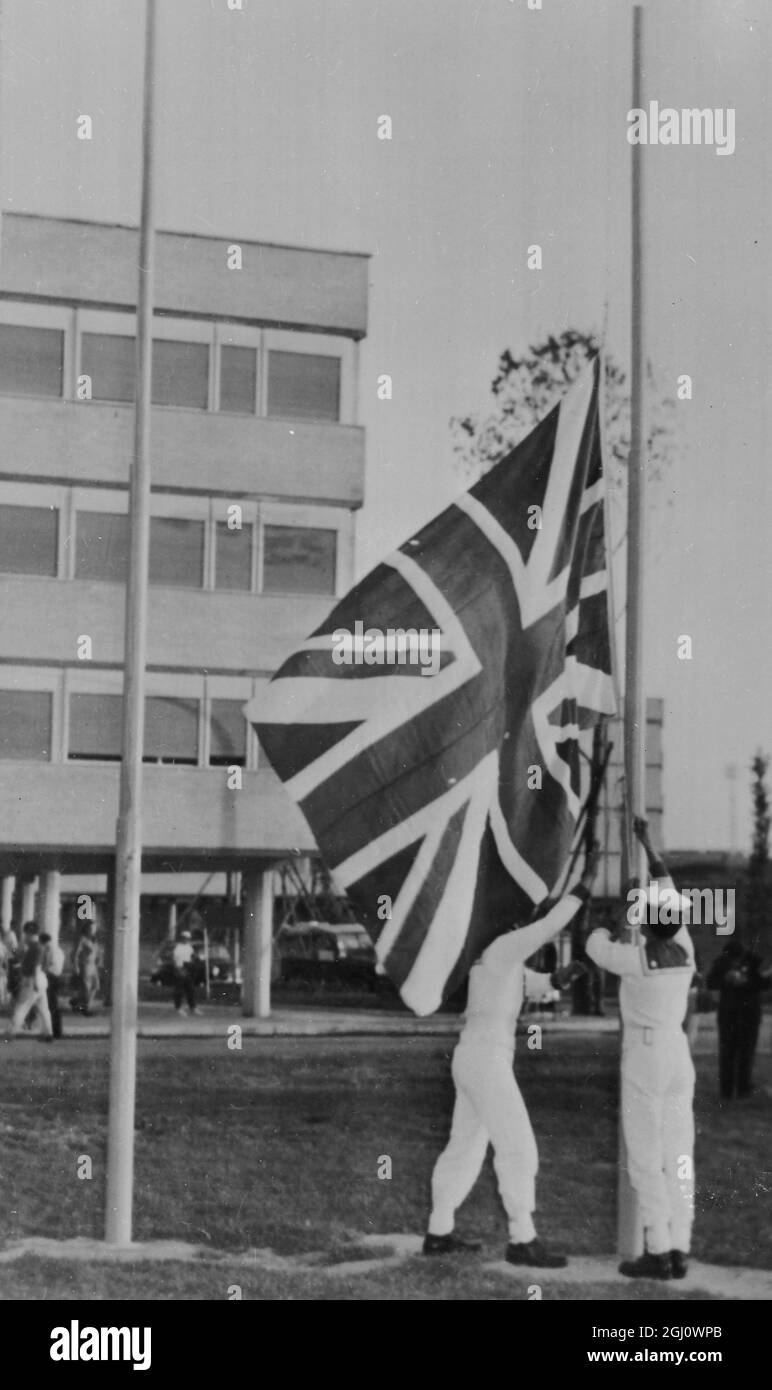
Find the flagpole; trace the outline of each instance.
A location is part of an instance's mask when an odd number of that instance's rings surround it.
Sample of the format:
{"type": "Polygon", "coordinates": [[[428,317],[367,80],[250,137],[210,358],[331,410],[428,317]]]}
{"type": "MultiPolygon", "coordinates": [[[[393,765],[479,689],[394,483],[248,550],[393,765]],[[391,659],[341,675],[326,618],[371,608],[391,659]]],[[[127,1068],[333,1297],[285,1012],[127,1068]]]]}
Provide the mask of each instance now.
{"type": "Polygon", "coordinates": [[[149,542],[151,385],[154,254],[154,74],[156,35],[156,0],[146,0],[142,145],[142,170],[136,353],[136,388],[134,449],[129,491],[130,536],[125,611],[123,727],[118,820],[116,830],[116,884],[108,1131],[105,1239],[111,1245],[126,1245],[131,1242],[136,1074],[137,1005],[142,844],[141,812],[149,542]]]}
{"type": "MultiPolygon", "coordinates": [[[[645,788],[643,783],[645,720],[642,686],[642,617],[645,477],[647,449],[644,402],[645,378],[644,258],[643,253],[644,215],[643,144],[631,145],[631,434],[627,498],[627,559],[624,712],[623,728],[625,785],[622,841],[621,888],[634,876],[640,877],[641,854],[631,826],[635,815],[645,815],[645,788]]],[[[633,1257],[642,1252],[642,1233],[635,1199],[629,1184],[625,1143],[620,1127],[618,1210],[618,1251],[624,1257],[633,1257]]],[[[642,109],[643,6],[633,5],[632,84],[632,107],[642,109]]]]}

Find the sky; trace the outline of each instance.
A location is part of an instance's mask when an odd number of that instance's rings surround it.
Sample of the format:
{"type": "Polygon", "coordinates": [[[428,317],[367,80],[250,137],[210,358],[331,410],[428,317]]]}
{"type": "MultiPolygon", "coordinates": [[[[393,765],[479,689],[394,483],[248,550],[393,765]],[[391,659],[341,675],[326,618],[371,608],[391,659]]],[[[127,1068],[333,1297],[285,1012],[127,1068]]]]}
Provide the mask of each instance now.
{"type": "MultiPolygon", "coordinates": [[[[570,327],[604,329],[607,348],[625,367],[629,361],[631,16],[629,0],[544,0],[536,11],[524,0],[243,0],[240,12],[223,0],[159,0],[157,224],[164,229],[366,252],[370,255],[369,333],[362,348],[360,420],[367,430],[366,502],[358,522],[360,568],[402,541],[464,488],[448,427],[451,416],[485,409],[498,356],[570,327]],[[375,381],[385,371],[393,378],[393,399],[378,401],[375,381]],[[528,271],[525,251],[536,242],[543,248],[543,270],[528,271]],[[377,139],[379,116],[392,117],[392,140],[377,139]]],[[[772,292],[769,123],[772,20],[766,0],[648,0],[645,9],[644,99],[665,106],[735,109],[736,149],[723,158],[711,147],[658,146],[645,149],[645,342],[660,387],[674,396],[679,376],[692,377],[692,400],[679,401],[672,462],[647,496],[644,670],[647,693],[665,698],[665,836],[671,847],[731,848],[727,765],[738,765],[738,848],[749,848],[749,762],[757,746],[772,751],[769,545],[772,292]],[[692,637],[692,660],[676,655],[683,634],[692,637]]],[[[137,224],[143,8],[139,0],[2,0],[0,7],[0,205],[4,209],[137,224]],[[77,116],[92,115],[93,140],[76,140],[77,116]]]]}

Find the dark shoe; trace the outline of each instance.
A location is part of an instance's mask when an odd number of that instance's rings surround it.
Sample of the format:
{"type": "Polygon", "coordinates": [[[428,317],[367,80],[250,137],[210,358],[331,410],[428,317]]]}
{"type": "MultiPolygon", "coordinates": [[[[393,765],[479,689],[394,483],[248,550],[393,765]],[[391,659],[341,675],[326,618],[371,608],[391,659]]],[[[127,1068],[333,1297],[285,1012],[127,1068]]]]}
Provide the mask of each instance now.
{"type": "Polygon", "coordinates": [[[564,1268],[568,1262],[566,1257],[548,1251],[542,1242],[537,1237],[527,1243],[509,1243],[506,1250],[505,1258],[508,1263],[515,1265],[526,1265],[541,1268],[564,1268]]]}
{"type": "Polygon", "coordinates": [[[452,1232],[446,1234],[436,1235],[427,1232],[423,1245],[423,1255],[440,1255],[458,1253],[473,1253],[481,1250],[481,1242],[464,1240],[452,1232]]]}
{"type": "Polygon", "coordinates": [[[668,1280],[672,1277],[671,1258],[670,1253],[652,1254],[647,1252],[634,1261],[623,1261],[619,1267],[619,1272],[628,1277],[668,1280]]]}
{"type": "Polygon", "coordinates": [[[681,1279],[685,1277],[688,1271],[688,1253],[674,1248],[670,1253],[671,1272],[673,1279],[681,1279]]]}
{"type": "Polygon", "coordinates": [[[39,1035],[39,1041],[43,1043],[53,1043],[54,1039],[52,1035],[39,1035]]]}

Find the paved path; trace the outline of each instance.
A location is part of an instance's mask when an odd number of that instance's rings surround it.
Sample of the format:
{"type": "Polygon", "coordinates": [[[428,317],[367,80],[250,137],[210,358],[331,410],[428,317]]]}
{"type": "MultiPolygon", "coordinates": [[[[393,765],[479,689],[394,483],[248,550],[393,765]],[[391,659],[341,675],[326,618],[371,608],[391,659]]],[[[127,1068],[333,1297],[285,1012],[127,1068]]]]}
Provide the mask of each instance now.
{"type": "MultiPolygon", "coordinates": [[[[142,1037],[223,1037],[234,1024],[240,1026],[245,1036],[422,1035],[437,1036],[454,1036],[460,1031],[462,1016],[454,1014],[437,1014],[422,1019],[400,1011],[292,1006],[275,1008],[268,1019],[245,1018],[237,1005],[211,1004],[194,1016],[176,1014],[170,1003],[140,1003],[138,1033],[142,1037]]],[[[616,1017],[590,1018],[554,1017],[550,1015],[528,1014],[523,1024],[537,1023],[545,1030],[574,1033],[602,1032],[615,1033],[619,1030],[616,1017]]],[[[108,1037],[111,1017],[108,1011],[100,1010],[89,1018],[67,1012],[63,1018],[65,1037],[108,1037]]]]}
{"type": "MultiPolygon", "coordinates": [[[[442,1013],[419,1019],[407,1011],[295,1005],[276,1007],[267,1019],[245,1018],[237,1004],[210,1003],[197,1016],[177,1015],[169,1001],[140,1002],[138,1036],[148,1038],[212,1038],[225,1036],[229,1027],[239,1025],[244,1036],[258,1037],[295,1036],[456,1036],[463,1020],[461,1015],[442,1013]]],[[[524,1034],[529,1024],[538,1024],[546,1032],[562,1034],[619,1034],[618,1017],[612,1012],[601,1018],[534,1013],[521,1016],[520,1031],[524,1034]]],[[[110,1014],[99,1007],[93,1017],[87,1018],[67,1012],[63,1015],[65,1036],[81,1038],[110,1036],[110,1014]]],[[[714,1014],[701,1015],[694,1052],[702,1054],[716,1053],[716,1020],[714,1014]]],[[[770,1014],[760,1040],[759,1052],[769,1051],[772,1038],[772,1018],[770,1014]]],[[[7,1029],[0,1020],[0,1038],[7,1029]]]]}
{"type": "MultiPolygon", "coordinates": [[[[335,1277],[356,1277],[397,1267],[405,1260],[421,1256],[422,1236],[413,1234],[365,1235],[353,1241],[360,1251],[372,1250],[372,1257],[330,1262],[326,1252],[312,1252],[291,1256],[280,1256],[268,1248],[228,1251],[170,1240],[131,1244],[123,1247],[109,1246],[97,1240],[80,1237],[63,1241],[42,1237],[29,1237],[0,1251],[0,1264],[11,1264],[27,1256],[71,1262],[132,1264],[148,1262],[218,1263],[289,1274],[325,1274],[335,1277]]],[[[670,1295],[706,1294],[720,1300],[772,1301],[772,1271],[692,1262],[684,1280],[665,1282],[631,1280],[619,1274],[617,1257],[572,1257],[567,1267],[557,1271],[508,1265],[504,1260],[483,1262],[481,1268],[518,1282],[547,1288],[567,1289],[595,1284],[625,1287],[634,1301],[665,1299],[670,1295]]]]}

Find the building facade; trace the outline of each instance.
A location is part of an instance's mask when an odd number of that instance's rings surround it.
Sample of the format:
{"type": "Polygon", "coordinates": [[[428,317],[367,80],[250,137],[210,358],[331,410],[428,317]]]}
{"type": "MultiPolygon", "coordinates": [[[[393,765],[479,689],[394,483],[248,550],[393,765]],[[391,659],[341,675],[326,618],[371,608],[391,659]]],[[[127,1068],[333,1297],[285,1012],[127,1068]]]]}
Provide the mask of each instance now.
{"type": "MultiPolygon", "coordinates": [[[[226,872],[262,869],[288,853],[312,850],[306,826],[263,759],[242,712],[245,703],[353,581],[354,514],[363,501],[364,432],[357,422],[357,346],[367,330],[367,257],[161,232],[157,234],[153,363],[152,476],[144,795],[144,891],[174,894],[198,884],[223,885],[226,872]]],[[[36,902],[49,930],[58,928],[60,895],[103,889],[113,867],[118,796],[129,470],[132,456],[138,232],[134,229],[9,213],[3,217],[0,253],[0,865],[3,921],[30,916],[36,902]]]]}

